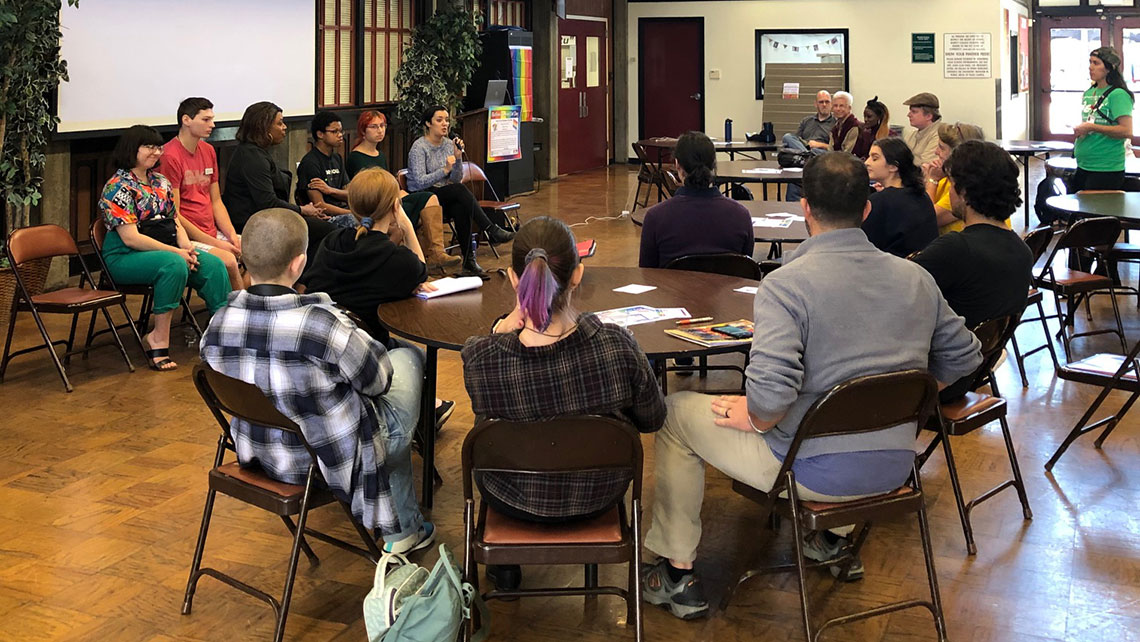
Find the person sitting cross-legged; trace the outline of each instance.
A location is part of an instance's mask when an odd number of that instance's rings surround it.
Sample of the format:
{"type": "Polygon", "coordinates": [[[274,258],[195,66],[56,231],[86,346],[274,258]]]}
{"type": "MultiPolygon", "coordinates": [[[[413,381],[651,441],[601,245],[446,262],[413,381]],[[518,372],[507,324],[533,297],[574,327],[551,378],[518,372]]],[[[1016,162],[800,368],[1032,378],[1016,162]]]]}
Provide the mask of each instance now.
{"type": "MultiPolygon", "coordinates": [[[[859,227],[870,207],[868,174],[863,164],[849,153],[833,152],[810,159],[804,168],[802,205],[811,237],[760,283],[754,306],[754,323],[765,330],[752,341],[745,396],[710,396],[688,391],[667,396],[667,419],[655,443],[656,489],[646,547],[662,557],[645,572],[643,599],[685,619],[706,616],[709,607],[694,565],[700,537],[706,463],[759,490],[770,491],[807,408],[835,385],[856,377],[916,368],[929,370],[941,382],[952,382],[973,371],[981,362],[980,343],[943,299],[933,278],[918,265],[875,249],[859,227]]],[[[875,433],[814,438],[803,443],[793,466],[799,494],[804,500],[840,502],[890,492],[905,483],[914,465],[917,427],[911,423],[875,433]]],[[[814,531],[806,536],[805,554],[818,561],[832,560],[847,542],[831,533],[814,531]]],[[[856,560],[848,569],[848,578],[862,577],[862,564],[856,560]]]]}
{"type": "MultiPolygon", "coordinates": [[[[213,317],[199,346],[202,361],[219,372],[257,386],[281,412],[298,424],[318,456],[317,466],[334,495],[350,504],[354,517],[383,536],[385,552],[407,553],[428,547],[435,538],[435,527],[422,516],[413,489],[411,441],[419,416],[424,356],[421,349],[408,345],[387,350],[341,312],[326,294],[299,294],[291,288],[305,268],[308,233],[306,222],[292,210],[276,208],[255,213],[244,226],[243,258],[253,284],[247,290],[231,293],[228,305],[213,317]]],[[[312,459],[299,439],[235,419],[231,425],[238,461],[244,466],[259,466],[269,477],[288,484],[303,484],[312,459]]]]}

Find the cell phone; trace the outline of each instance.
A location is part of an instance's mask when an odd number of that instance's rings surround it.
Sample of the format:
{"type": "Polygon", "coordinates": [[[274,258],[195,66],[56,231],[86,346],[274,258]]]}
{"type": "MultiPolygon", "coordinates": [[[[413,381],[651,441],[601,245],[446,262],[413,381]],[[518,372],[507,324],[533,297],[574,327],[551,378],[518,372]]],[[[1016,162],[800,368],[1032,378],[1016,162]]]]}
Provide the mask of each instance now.
{"type": "Polygon", "coordinates": [[[718,326],[713,326],[708,329],[734,339],[749,339],[753,337],[753,332],[737,326],[731,325],[722,325],[718,326]]]}

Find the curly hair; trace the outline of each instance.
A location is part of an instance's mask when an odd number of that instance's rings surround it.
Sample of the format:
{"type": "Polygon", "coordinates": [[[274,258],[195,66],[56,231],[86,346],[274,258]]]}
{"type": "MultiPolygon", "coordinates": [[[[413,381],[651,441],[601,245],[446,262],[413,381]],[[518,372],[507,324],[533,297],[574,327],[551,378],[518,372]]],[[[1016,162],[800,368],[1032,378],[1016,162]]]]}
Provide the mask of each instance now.
{"type": "Polygon", "coordinates": [[[269,147],[272,143],[272,137],[270,133],[270,129],[275,121],[278,114],[283,110],[273,102],[263,101],[248,106],[244,113],[235,136],[239,142],[248,142],[263,148],[269,147]]]}
{"type": "Polygon", "coordinates": [[[957,146],[942,169],[950,179],[952,188],[972,209],[985,217],[999,221],[1003,221],[1010,217],[1022,203],[1019,181],[1020,171],[1008,153],[994,143],[977,140],[967,140],[957,146]]]}

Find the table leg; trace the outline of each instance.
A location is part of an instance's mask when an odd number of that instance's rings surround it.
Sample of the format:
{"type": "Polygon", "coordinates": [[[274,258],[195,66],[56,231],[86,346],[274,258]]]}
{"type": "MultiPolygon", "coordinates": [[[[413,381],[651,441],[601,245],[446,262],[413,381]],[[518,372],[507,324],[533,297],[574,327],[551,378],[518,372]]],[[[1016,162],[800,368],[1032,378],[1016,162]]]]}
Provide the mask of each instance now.
{"type": "Polygon", "coordinates": [[[1028,155],[1024,157],[1023,194],[1023,198],[1025,215],[1024,224],[1024,231],[1029,231],[1030,223],[1031,200],[1029,196],[1030,162],[1033,155],[1028,155]]]}
{"type": "Polygon", "coordinates": [[[419,425],[423,466],[422,477],[423,482],[421,504],[422,509],[431,509],[433,502],[435,471],[434,463],[435,443],[436,439],[434,423],[438,349],[429,345],[426,349],[426,355],[424,371],[424,383],[422,391],[420,419],[419,425]]]}

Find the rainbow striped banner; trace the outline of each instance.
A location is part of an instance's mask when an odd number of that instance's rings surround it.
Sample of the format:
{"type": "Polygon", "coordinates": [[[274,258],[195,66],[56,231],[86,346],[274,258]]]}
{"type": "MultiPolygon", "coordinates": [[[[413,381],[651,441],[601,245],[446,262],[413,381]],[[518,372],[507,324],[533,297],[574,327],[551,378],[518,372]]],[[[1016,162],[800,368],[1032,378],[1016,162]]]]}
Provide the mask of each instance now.
{"type": "Polygon", "coordinates": [[[514,104],[521,107],[521,121],[526,122],[533,120],[533,49],[529,46],[509,46],[512,61],[514,85],[514,104]]]}

